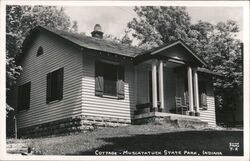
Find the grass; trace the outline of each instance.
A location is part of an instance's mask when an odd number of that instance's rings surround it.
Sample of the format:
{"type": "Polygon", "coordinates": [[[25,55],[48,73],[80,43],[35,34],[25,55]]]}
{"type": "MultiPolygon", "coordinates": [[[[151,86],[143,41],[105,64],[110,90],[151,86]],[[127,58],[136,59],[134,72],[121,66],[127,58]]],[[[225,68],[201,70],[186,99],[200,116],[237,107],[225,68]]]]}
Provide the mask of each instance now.
{"type": "Polygon", "coordinates": [[[95,151],[115,151],[119,155],[121,155],[123,151],[157,151],[164,155],[164,150],[177,151],[186,151],[184,150],[194,151],[198,154],[202,155],[202,150],[209,151],[220,152],[224,155],[231,155],[238,156],[243,155],[243,131],[215,130],[205,130],[185,129],[170,127],[166,125],[133,125],[133,126],[114,128],[109,128],[99,129],[92,132],[82,133],[75,135],[42,138],[30,139],[20,139],[16,140],[10,139],[6,142],[19,143],[23,143],[34,148],[34,153],[38,155],[95,155],[95,151]],[[238,151],[229,151],[229,142],[241,144],[238,151]]]}

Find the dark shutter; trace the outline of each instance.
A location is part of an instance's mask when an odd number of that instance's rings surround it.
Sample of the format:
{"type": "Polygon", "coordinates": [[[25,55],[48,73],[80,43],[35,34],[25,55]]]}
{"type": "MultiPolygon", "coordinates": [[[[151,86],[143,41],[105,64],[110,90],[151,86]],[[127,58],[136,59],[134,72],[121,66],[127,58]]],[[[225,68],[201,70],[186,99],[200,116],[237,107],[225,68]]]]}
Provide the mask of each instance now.
{"type": "Polygon", "coordinates": [[[18,89],[18,110],[16,111],[21,111],[23,106],[23,102],[22,99],[23,101],[22,95],[23,97],[22,92],[22,86],[19,86],[18,89]]]}
{"type": "Polygon", "coordinates": [[[99,62],[96,62],[95,65],[95,95],[98,96],[103,96],[104,85],[103,76],[103,67],[104,69],[103,63],[99,62]]]}
{"type": "Polygon", "coordinates": [[[58,100],[62,100],[63,96],[63,76],[64,68],[60,68],[58,71],[57,77],[59,78],[57,78],[58,82],[58,98],[57,96],[58,100]]]}
{"type": "Polygon", "coordinates": [[[124,68],[123,66],[118,66],[118,73],[117,88],[117,93],[118,99],[123,99],[125,98],[124,85],[124,79],[125,75],[124,68]]]}
{"type": "Polygon", "coordinates": [[[30,96],[31,82],[29,82],[25,84],[18,87],[18,102],[17,111],[19,111],[29,109],[30,105],[30,96]]]}
{"type": "Polygon", "coordinates": [[[50,102],[51,98],[51,93],[52,95],[51,90],[52,77],[52,73],[48,73],[47,76],[47,90],[46,94],[47,92],[46,97],[46,103],[48,104],[50,102]]]}
{"type": "Polygon", "coordinates": [[[28,83],[27,84],[27,85],[25,89],[26,97],[25,95],[26,99],[25,98],[26,101],[26,109],[29,109],[30,105],[30,92],[31,86],[31,82],[30,82],[28,83]]]}

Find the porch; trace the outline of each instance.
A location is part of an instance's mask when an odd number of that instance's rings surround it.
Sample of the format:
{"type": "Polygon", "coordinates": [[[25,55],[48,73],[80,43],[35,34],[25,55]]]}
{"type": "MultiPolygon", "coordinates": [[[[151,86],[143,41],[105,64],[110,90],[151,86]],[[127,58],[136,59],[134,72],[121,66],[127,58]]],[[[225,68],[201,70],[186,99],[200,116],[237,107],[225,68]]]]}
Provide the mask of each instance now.
{"type": "Polygon", "coordinates": [[[148,117],[152,115],[164,115],[164,117],[169,116],[173,117],[174,116],[189,118],[193,119],[194,118],[198,119],[200,115],[200,110],[203,110],[207,108],[206,91],[206,80],[198,80],[198,67],[204,65],[204,62],[198,58],[195,54],[182,44],[176,44],[175,46],[171,46],[166,48],[162,48],[161,50],[152,52],[150,58],[140,62],[136,67],[137,97],[137,102],[136,109],[134,114],[134,118],[137,119],[143,117],[148,117]]]}
{"type": "MultiPolygon", "coordinates": [[[[145,81],[144,82],[140,81],[138,87],[138,102],[136,106],[135,114],[138,114],[150,112],[159,112],[172,113],[186,115],[195,116],[199,116],[200,110],[206,106],[206,90],[204,86],[204,81],[199,81],[198,79],[197,68],[193,68],[182,64],[175,63],[168,61],[164,61],[160,60],[155,62],[155,60],[151,60],[151,69],[147,68],[138,72],[142,72],[138,75],[144,78],[138,78],[139,80],[142,79],[145,81]],[[203,84],[200,87],[199,84],[203,84]]],[[[150,64],[150,61],[146,62],[150,64]]]]}

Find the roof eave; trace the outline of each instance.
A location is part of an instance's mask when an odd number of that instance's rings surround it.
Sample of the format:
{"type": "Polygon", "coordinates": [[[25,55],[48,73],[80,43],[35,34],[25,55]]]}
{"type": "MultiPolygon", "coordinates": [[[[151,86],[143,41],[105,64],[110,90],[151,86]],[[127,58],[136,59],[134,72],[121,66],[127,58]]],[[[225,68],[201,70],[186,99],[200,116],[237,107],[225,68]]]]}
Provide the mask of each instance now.
{"type": "Polygon", "coordinates": [[[204,68],[198,68],[197,71],[203,73],[209,74],[215,76],[223,77],[225,76],[219,73],[215,72],[214,72],[208,69],[204,68]]]}

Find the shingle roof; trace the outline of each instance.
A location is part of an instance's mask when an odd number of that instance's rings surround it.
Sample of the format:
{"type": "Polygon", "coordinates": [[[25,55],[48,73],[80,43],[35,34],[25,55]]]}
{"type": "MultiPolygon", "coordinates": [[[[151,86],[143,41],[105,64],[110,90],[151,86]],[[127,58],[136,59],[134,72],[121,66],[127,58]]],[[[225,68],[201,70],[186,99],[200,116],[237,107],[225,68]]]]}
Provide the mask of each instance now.
{"type": "MultiPolygon", "coordinates": [[[[81,47],[94,50],[111,53],[129,57],[135,58],[147,56],[148,54],[151,55],[150,53],[156,52],[158,50],[166,47],[177,42],[182,42],[185,46],[186,44],[181,39],[176,41],[169,44],[165,44],[162,46],[149,50],[145,50],[135,47],[127,45],[117,43],[112,41],[101,39],[96,38],[75,33],[66,32],[61,30],[53,29],[42,26],[38,26],[31,30],[31,32],[42,31],[49,32],[69,41],[81,47]]],[[[208,69],[199,67],[197,71],[202,72],[219,76],[221,76],[220,74],[213,72],[208,69]]],[[[24,44],[29,44],[29,40],[31,35],[26,38],[26,41],[28,42],[24,42],[23,47],[27,45],[24,44]]],[[[194,53],[193,53],[191,49],[192,54],[195,54],[199,60],[204,61],[200,58],[194,53]]]]}
{"type": "Polygon", "coordinates": [[[112,53],[124,56],[133,57],[134,57],[144,52],[144,50],[142,49],[127,45],[117,43],[112,41],[101,39],[96,38],[80,34],[67,32],[59,30],[47,28],[48,27],[38,26],[33,29],[34,30],[43,30],[51,32],[80,46],[84,48],[96,50],[105,52],[112,53]]]}

